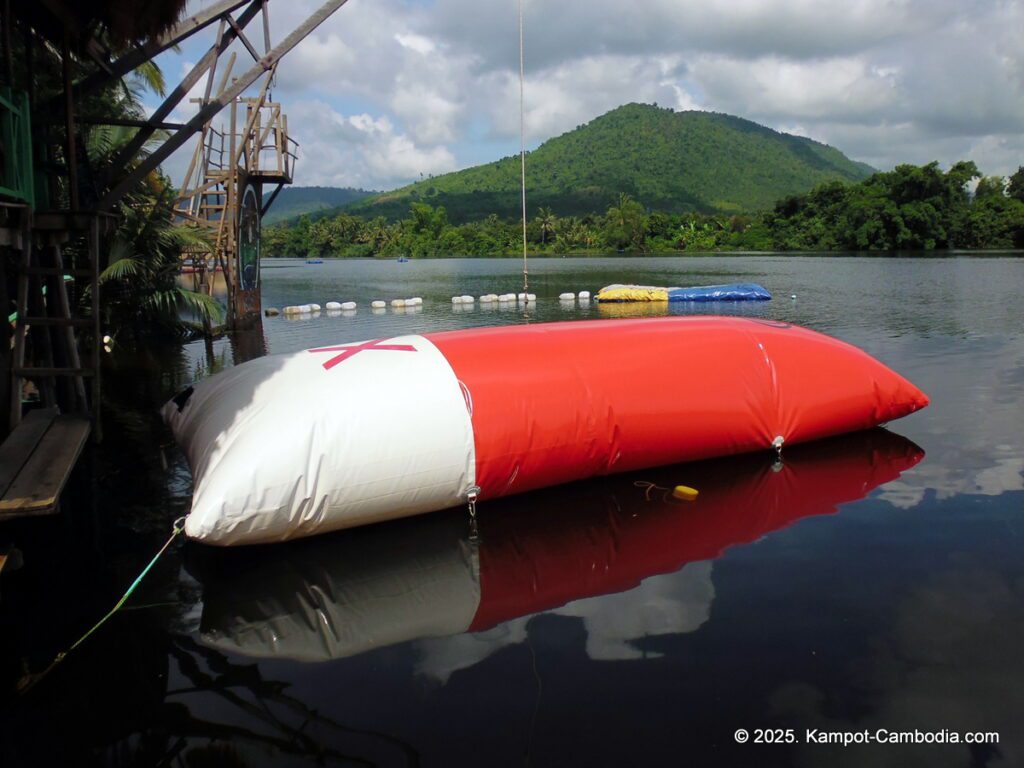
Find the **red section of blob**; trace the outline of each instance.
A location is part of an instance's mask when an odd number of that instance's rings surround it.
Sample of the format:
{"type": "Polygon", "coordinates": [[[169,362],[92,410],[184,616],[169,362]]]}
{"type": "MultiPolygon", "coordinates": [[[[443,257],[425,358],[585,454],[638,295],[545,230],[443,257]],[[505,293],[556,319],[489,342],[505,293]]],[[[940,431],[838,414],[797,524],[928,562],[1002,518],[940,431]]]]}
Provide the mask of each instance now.
{"type": "Polygon", "coordinates": [[[808,444],[785,451],[782,464],[773,463],[772,454],[758,454],[689,464],[595,482],[574,484],[488,505],[481,517],[480,577],[481,601],[469,631],[482,631],[513,618],[552,609],[577,599],[629,590],[650,576],[677,571],[686,563],[717,558],[729,546],[751,542],[807,516],[834,513],[839,504],[863,498],[876,487],[894,479],[924,458],[923,450],[901,437],[879,429],[808,444]],[[699,495],[692,503],[673,499],[671,489],[680,483],[698,489],[699,495]]]}
{"type": "Polygon", "coordinates": [[[477,480],[483,498],[493,498],[588,477],[769,448],[778,435],[787,445],[871,427],[923,408],[929,399],[909,382],[856,347],[803,328],[761,320],[702,316],[568,322],[473,329],[427,335],[449,362],[472,402],[477,480]]]}

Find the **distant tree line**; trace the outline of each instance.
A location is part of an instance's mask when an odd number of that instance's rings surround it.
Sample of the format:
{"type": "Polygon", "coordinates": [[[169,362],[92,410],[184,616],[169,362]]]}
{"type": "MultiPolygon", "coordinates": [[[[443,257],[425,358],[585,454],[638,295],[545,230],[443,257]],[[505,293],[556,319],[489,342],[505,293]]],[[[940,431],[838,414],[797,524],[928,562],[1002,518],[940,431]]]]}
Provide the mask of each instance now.
{"type": "MultiPolygon", "coordinates": [[[[625,193],[603,213],[560,217],[543,207],[526,223],[529,252],[554,254],[618,252],[641,253],[722,250],[928,250],[958,248],[1024,248],[1024,166],[1008,178],[982,176],[973,162],[960,162],[943,172],[935,162],[922,166],[902,165],[854,184],[829,181],[806,194],[784,198],[769,211],[755,215],[675,214],[648,210],[625,193]],[[970,181],[979,180],[973,194],[969,191],[970,181]]],[[[296,221],[263,229],[263,252],[268,256],[311,258],[389,256],[501,256],[521,253],[522,222],[493,216],[462,224],[450,223],[444,207],[414,201],[406,218],[392,222],[383,217],[368,219],[346,213],[314,220],[305,215],[296,221]]]]}

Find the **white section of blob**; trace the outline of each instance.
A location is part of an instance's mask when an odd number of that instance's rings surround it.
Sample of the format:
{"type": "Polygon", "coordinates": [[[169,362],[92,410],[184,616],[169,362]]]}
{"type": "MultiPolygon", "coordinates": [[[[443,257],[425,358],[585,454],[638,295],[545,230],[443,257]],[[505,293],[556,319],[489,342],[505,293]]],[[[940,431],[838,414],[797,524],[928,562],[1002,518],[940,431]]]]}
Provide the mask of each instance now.
{"type": "Polygon", "coordinates": [[[375,300],[371,302],[371,308],[377,309],[381,309],[386,308],[386,302],[379,300],[375,300]]]}
{"type": "Polygon", "coordinates": [[[578,294],[579,299],[584,300],[584,299],[589,300],[591,297],[591,293],[588,291],[580,291],[578,294]]]}
{"type": "Polygon", "coordinates": [[[339,302],[333,301],[328,301],[325,306],[328,311],[334,310],[338,310],[342,309],[343,305],[339,302]]]}
{"type": "Polygon", "coordinates": [[[343,302],[340,307],[343,310],[354,310],[358,307],[356,302],[348,301],[350,302],[343,302]]]}
{"type": "Polygon", "coordinates": [[[472,425],[458,380],[444,356],[424,336],[412,335],[379,341],[373,344],[411,346],[415,351],[365,348],[328,369],[323,366],[358,344],[344,344],[326,351],[310,351],[259,358],[199,382],[181,410],[173,400],[164,406],[163,415],[189,460],[194,479],[193,507],[186,521],[186,535],[212,544],[225,545],[278,541],[415,514],[459,504],[476,481],[472,425]],[[408,395],[409,380],[417,381],[415,397],[408,395]]]}
{"type": "Polygon", "coordinates": [[[308,305],[305,305],[309,307],[310,311],[314,311],[314,312],[322,310],[321,309],[321,305],[314,303],[312,303],[308,305]]]}
{"type": "Polygon", "coordinates": [[[575,294],[570,292],[569,292],[559,294],[559,299],[562,301],[572,301],[576,299],[575,294]]]}
{"type": "Polygon", "coordinates": [[[406,306],[406,301],[403,299],[393,299],[390,303],[393,308],[400,308],[406,306]]]}

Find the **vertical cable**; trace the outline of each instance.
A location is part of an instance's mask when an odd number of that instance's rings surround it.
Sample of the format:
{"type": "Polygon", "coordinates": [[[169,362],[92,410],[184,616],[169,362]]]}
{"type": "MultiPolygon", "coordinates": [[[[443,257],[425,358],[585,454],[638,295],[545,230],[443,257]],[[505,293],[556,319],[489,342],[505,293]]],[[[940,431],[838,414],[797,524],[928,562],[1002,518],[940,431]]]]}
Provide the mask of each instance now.
{"type": "Polygon", "coordinates": [[[523,273],[524,283],[523,292],[528,293],[527,227],[526,185],[525,176],[525,141],[524,118],[524,50],[523,0],[518,0],[519,42],[519,96],[520,130],[521,187],[522,221],[523,273]]]}

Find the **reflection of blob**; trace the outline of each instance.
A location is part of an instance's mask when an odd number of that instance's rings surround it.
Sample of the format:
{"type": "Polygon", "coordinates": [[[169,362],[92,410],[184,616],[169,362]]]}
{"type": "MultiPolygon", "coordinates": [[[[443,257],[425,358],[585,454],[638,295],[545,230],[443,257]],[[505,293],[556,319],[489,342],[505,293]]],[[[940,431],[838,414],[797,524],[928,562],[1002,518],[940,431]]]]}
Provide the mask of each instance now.
{"type": "Polygon", "coordinates": [[[422,671],[440,678],[523,637],[522,617],[549,610],[582,618],[589,634],[587,648],[593,659],[628,658],[637,655],[632,643],[642,636],[691,631],[706,621],[713,593],[708,563],[727,547],[752,541],[805,516],[835,512],[838,504],[858,499],[920,461],[923,452],[907,440],[880,429],[789,449],[783,465],[773,465],[771,455],[757,454],[684,465],[568,485],[480,505],[481,542],[465,541],[465,512],[432,515],[263,548],[194,551],[203,586],[202,642],[248,655],[317,660],[342,657],[406,640],[479,632],[447,642],[450,646],[423,645],[422,671]],[[700,489],[696,502],[678,502],[669,490],[678,483],[700,489]],[[629,596],[591,600],[586,598],[629,591],[629,596]]]}
{"type": "Polygon", "coordinates": [[[668,302],[598,302],[597,306],[600,317],[605,318],[623,318],[664,316],[669,315],[669,307],[668,302]]]}

